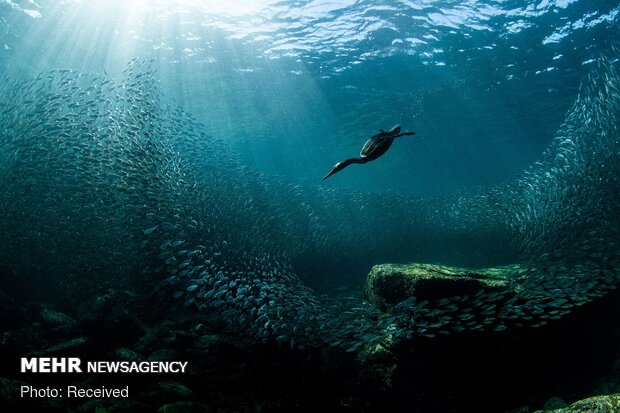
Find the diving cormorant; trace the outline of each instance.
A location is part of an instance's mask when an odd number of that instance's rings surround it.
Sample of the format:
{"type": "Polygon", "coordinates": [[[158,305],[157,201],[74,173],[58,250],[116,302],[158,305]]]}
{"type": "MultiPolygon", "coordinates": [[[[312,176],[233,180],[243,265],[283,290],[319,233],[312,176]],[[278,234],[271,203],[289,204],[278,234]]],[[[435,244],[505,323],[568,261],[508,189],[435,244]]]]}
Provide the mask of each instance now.
{"type": "Polygon", "coordinates": [[[405,132],[401,133],[401,125],[397,125],[388,131],[381,130],[380,133],[375,135],[368,139],[361,150],[359,158],[350,158],[337,163],[328,174],[323,177],[323,180],[342,170],[353,163],[362,164],[375,160],[386,152],[392,144],[394,139],[401,136],[414,135],[416,132],[405,132]]]}

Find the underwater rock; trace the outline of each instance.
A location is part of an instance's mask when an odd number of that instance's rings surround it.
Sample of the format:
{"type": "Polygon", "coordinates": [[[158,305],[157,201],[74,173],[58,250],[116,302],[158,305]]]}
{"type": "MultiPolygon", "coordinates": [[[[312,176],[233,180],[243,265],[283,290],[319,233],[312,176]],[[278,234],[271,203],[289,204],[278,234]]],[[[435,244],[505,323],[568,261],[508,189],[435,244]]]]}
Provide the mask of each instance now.
{"type": "Polygon", "coordinates": [[[474,294],[481,290],[490,292],[499,291],[504,291],[512,289],[510,280],[521,273],[521,268],[517,265],[512,265],[478,269],[461,268],[443,265],[411,263],[413,264],[385,264],[375,265],[371,270],[367,278],[365,289],[365,295],[369,301],[384,310],[414,295],[419,300],[436,300],[452,296],[474,294]]]}
{"type": "Polygon", "coordinates": [[[565,401],[558,397],[552,397],[544,404],[543,408],[546,410],[551,410],[563,408],[567,406],[568,405],[565,401]]]}
{"type": "Polygon", "coordinates": [[[620,410],[620,394],[612,394],[614,395],[596,396],[578,401],[567,407],[559,408],[552,410],[539,411],[535,413],[616,413],[620,410]]]}
{"type": "Polygon", "coordinates": [[[207,406],[201,403],[182,401],[183,402],[178,402],[161,406],[157,412],[160,413],[206,413],[212,410],[207,406]]]}
{"type": "Polygon", "coordinates": [[[372,346],[364,346],[356,356],[356,361],[359,366],[359,370],[358,379],[367,385],[369,384],[374,388],[379,388],[383,390],[391,387],[394,373],[397,366],[397,357],[390,347],[382,345],[376,345],[372,346]]]}

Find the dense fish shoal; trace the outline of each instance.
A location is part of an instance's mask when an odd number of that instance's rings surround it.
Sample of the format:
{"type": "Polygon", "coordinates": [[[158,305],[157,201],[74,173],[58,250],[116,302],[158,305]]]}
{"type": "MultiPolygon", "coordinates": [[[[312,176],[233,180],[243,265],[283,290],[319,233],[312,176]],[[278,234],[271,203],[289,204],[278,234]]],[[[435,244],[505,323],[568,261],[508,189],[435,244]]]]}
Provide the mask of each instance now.
{"type": "Polygon", "coordinates": [[[6,79],[0,86],[0,245],[0,262],[27,285],[43,285],[54,291],[80,291],[107,283],[136,282],[155,288],[164,300],[218,315],[238,334],[299,346],[328,344],[354,351],[370,344],[421,336],[545,325],[616,287],[620,265],[618,197],[620,164],[619,130],[620,82],[617,57],[601,58],[547,151],[514,182],[487,190],[424,198],[389,192],[381,195],[339,191],[321,186],[302,186],[262,174],[245,164],[220,140],[205,133],[206,127],[180,108],[168,103],[157,88],[151,62],[134,59],[119,76],[56,70],[28,80],[6,79]],[[405,300],[387,314],[359,297],[324,297],[315,293],[301,276],[297,262],[328,260],[337,250],[340,260],[354,262],[370,251],[423,260],[430,246],[438,247],[447,242],[463,246],[494,234],[511,246],[522,269],[511,282],[510,295],[498,300],[496,292],[479,291],[435,300],[405,300]]]}

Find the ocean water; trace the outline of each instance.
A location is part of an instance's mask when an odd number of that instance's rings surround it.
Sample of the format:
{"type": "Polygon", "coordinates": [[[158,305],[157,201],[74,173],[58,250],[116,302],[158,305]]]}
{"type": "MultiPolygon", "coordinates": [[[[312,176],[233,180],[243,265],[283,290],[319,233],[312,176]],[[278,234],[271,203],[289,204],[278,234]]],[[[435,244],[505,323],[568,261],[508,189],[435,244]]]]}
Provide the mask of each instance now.
{"type": "MultiPolygon", "coordinates": [[[[594,394],[620,392],[620,374],[613,368],[620,330],[614,318],[620,263],[620,83],[618,2],[574,0],[538,1],[247,1],[236,3],[213,1],[6,0],[0,6],[0,292],[4,400],[10,411],[165,411],[163,405],[219,411],[289,411],[311,409],[350,411],[505,411],[526,406],[533,411],[555,396],[569,402],[594,394]],[[35,400],[11,395],[20,382],[46,387],[51,379],[16,372],[20,356],[79,355],[85,360],[187,359],[193,373],[179,377],[117,379],[135,389],[127,400],[35,400]],[[368,273],[390,263],[456,266],[460,277],[486,278],[483,268],[502,267],[501,285],[463,290],[439,283],[430,292],[398,285],[387,292],[399,298],[386,307],[373,300],[368,273]],[[321,179],[337,162],[356,156],[368,138],[397,124],[416,135],[396,138],[388,152],[373,162],[350,166],[325,180],[321,179]],[[270,371],[274,374],[256,390],[256,381],[270,371]],[[598,344],[573,339],[576,330],[598,344]],[[476,384],[491,394],[475,392],[476,384]],[[558,354],[572,360],[561,364],[558,354]]],[[[69,383],[108,384],[109,376],[61,377],[69,383]]]]}

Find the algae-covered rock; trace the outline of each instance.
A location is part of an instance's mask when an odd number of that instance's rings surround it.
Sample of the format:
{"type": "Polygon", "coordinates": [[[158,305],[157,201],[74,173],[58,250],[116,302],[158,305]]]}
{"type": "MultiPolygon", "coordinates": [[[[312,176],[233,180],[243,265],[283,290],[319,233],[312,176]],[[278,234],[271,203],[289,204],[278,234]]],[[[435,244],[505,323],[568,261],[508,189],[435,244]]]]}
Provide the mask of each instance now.
{"type": "Polygon", "coordinates": [[[459,295],[473,294],[480,290],[493,291],[505,291],[514,288],[510,280],[520,276],[523,270],[517,265],[512,265],[478,269],[474,269],[433,264],[382,264],[374,266],[368,275],[365,289],[365,293],[368,300],[382,309],[386,309],[410,297],[415,296],[422,300],[434,300],[459,295]]]}
{"type": "Polygon", "coordinates": [[[539,413],[616,413],[620,411],[620,394],[612,394],[614,395],[597,396],[578,401],[568,406],[552,410],[547,410],[536,412],[539,413]]]}
{"type": "Polygon", "coordinates": [[[544,404],[543,408],[546,410],[553,410],[563,408],[567,406],[566,402],[560,398],[556,397],[552,397],[544,404]]]}

